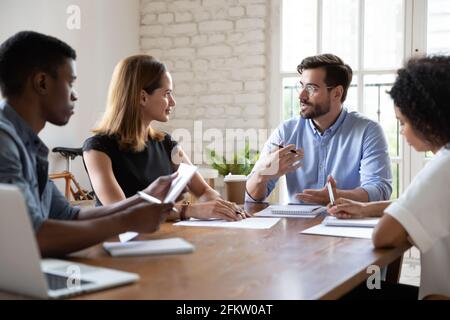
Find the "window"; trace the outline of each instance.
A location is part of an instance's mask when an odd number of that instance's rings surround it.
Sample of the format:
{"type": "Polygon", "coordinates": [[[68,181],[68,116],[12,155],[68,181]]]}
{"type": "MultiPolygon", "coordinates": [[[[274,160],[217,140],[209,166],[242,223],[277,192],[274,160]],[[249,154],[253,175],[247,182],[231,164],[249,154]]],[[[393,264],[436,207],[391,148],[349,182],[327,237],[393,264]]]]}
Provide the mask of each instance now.
{"type": "Polygon", "coordinates": [[[392,198],[396,198],[423,164],[426,158],[424,154],[416,154],[409,146],[404,144],[399,132],[399,125],[395,117],[392,100],[386,92],[390,89],[395,79],[397,69],[401,67],[404,61],[414,53],[437,52],[449,51],[450,43],[443,39],[450,39],[450,0],[429,0],[427,9],[427,0],[276,0],[272,12],[273,25],[280,24],[279,40],[276,35],[277,28],[274,28],[273,51],[274,60],[272,86],[279,89],[272,91],[272,99],[281,102],[281,112],[270,115],[271,126],[275,127],[281,121],[298,115],[299,107],[298,95],[294,85],[298,78],[296,67],[306,56],[329,52],[336,54],[352,67],[355,74],[344,105],[350,110],[358,111],[381,124],[388,141],[393,173],[393,193],[392,198]],[[421,21],[427,21],[426,28],[422,27],[421,21]],[[429,39],[425,46],[422,39],[429,39]]]}
{"type": "Polygon", "coordinates": [[[450,1],[446,0],[428,0],[427,29],[427,53],[437,53],[450,54],[450,1]]]}
{"type": "MultiPolygon", "coordinates": [[[[427,53],[434,54],[450,54],[450,33],[450,1],[446,0],[428,0],[427,27],[427,53]]],[[[427,152],[425,155],[425,161],[427,161],[433,157],[432,152],[427,152]]]]}

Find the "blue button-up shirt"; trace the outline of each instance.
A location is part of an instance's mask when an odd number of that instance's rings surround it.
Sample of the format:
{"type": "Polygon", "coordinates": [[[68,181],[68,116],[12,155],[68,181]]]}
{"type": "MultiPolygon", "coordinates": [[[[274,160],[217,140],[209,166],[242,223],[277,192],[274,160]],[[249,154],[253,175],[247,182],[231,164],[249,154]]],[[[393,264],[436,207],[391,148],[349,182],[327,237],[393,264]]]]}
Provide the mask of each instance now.
{"type": "Polygon", "coordinates": [[[0,183],[15,184],[20,188],[24,196],[35,233],[46,219],[71,220],[75,218],[80,209],[77,207],[71,207],[69,203],[57,188],[52,181],[48,179],[48,149],[45,145],[22,118],[17,114],[13,108],[6,104],[0,105],[0,183]]]}
{"type": "MultiPolygon", "coordinates": [[[[261,153],[261,161],[266,154],[275,148],[271,143],[287,145],[294,144],[298,148],[304,148],[303,166],[294,172],[286,174],[286,180],[290,203],[296,203],[300,201],[294,197],[297,193],[301,193],[305,189],[322,189],[326,184],[327,176],[331,174],[337,182],[337,188],[349,190],[360,187],[367,191],[370,201],[388,200],[392,192],[392,177],[387,143],[380,125],[356,112],[348,112],[346,108],[343,108],[336,122],[322,134],[317,129],[311,119],[305,119],[301,117],[296,117],[285,122],[274,131],[266,143],[261,153]]],[[[266,193],[266,197],[272,192],[278,179],[274,179],[269,181],[266,193]]],[[[252,202],[251,198],[247,195],[245,199],[252,202]]],[[[258,162],[254,168],[258,168],[258,162]]]]}

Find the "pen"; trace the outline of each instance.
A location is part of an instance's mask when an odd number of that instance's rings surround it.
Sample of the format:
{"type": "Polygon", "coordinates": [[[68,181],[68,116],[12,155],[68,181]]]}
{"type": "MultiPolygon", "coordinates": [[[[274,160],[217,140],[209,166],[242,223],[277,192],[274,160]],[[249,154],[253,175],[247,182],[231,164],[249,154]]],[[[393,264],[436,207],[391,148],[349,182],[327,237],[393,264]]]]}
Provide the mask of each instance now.
{"type": "MultiPolygon", "coordinates": [[[[274,146],[281,148],[285,148],[285,146],[277,144],[272,142],[271,144],[274,146]]],[[[299,153],[295,150],[290,150],[291,153],[297,153],[295,154],[299,153]]]]}
{"type": "Polygon", "coordinates": [[[333,191],[331,185],[330,181],[329,183],[328,181],[327,186],[328,192],[331,205],[331,206],[335,206],[335,201],[333,191]]]}
{"type": "MultiPolygon", "coordinates": [[[[162,202],[162,201],[156,198],[141,191],[138,191],[137,193],[139,197],[151,203],[157,204],[161,204],[162,202]]],[[[174,207],[173,206],[172,211],[178,213],[178,210],[174,207]]]]}

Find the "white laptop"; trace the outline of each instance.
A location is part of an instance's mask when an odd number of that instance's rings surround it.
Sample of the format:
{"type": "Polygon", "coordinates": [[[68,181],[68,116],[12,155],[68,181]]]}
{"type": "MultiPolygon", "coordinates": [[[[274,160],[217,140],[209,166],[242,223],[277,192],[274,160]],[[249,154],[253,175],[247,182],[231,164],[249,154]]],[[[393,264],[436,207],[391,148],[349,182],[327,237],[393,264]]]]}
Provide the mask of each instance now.
{"type": "Polygon", "coordinates": [[[0,184],[0,201],[1,205],[0,214],[0,290],[43,299],[65,297],[131,283],[139,280],[139,276],[136,274],[54,259],[42,259],[35,238],[23,196],[18,188],[14,185],[0,184]]]}

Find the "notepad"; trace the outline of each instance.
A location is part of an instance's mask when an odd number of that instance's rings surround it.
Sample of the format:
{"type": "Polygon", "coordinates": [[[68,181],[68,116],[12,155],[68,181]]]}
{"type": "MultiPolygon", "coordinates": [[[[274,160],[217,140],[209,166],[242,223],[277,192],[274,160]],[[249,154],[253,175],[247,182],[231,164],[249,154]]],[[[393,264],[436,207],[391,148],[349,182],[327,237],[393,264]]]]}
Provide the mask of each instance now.
{"type": "Polygon", "coordinates": [[[126,243],[118,242],[104,242],[103,245],[104,249],[109,252],[110,255],[115,257],[126,256],[156,255],[163,254],[172,254],[189,253],[194,251],[195,247],[190,243],[181,238],[167,238],[169,239],[164,239],[140,241],[124,242],[126,243]]]}
{"type": "Polygon", "coordinates": [[[323,225],[328,226],[350,227],[362,227],[371,228],[375,227],[379,220],[379,218],[373,218],[351,219],[339,219],[335,217],[331,216],[327,216],[322,222],[323,225]]]}
{"type": "Polygon", "coordinates": [[[255,214],[255,216],[260,217],[283,217],[304,218],[313,218],[322,212],[326,211],[326,207],[315,205],[271,205],[263,210],[255,214]]]}
{"type": "Polygon", "coordinates": [[[314,235],[333,236],[338,237],[359,238],[366,239],[371,239],[373,231],[373,228],[361,227],[337,227],[327,226],[320,224],[313,227],[307,229],[301,232],[301,234],[314,235]]]}
{"type": "Polygon", "coordinates": [[[239,221],[235,221],[231,222],[223,220],[216,219],[204,220],[191,219],[186,221],[181,221],[173,225],[177,226],[205,227],[216,227],[229,228],[252,229],[270,229],[275,225],[281,220],[278,218],[248,218],[239,221]]]}

